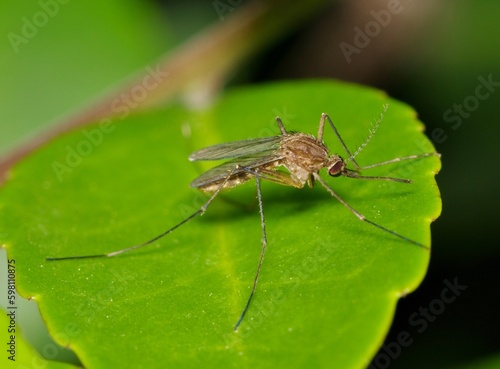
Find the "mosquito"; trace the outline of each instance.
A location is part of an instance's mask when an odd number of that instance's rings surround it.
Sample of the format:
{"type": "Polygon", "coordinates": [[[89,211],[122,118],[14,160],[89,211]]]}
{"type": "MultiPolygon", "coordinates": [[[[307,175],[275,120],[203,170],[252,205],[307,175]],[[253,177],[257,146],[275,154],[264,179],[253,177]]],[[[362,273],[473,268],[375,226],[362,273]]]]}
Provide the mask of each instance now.
{"type": "Polygon", "coordinates": [[[109,257],[117,256],[146,246],[169,234],[192,219],[204,213],[220,192],[224,189],[233,188],[254,179],[256,186],[262,236],[262,246],[250,293],[245,305],[234,327],[234,331],[237,331],[249,308],[255,293],[266,249],[268,244],[260,181],[265,180],[282,185],[303,188],[306,184],[312,188],[317,181],[331,196],[336,199],[360,220],[415,246],[428,250],[428,246],[413,240],[368,219],[342,199],[325,181],[318,173],[323,167],[332,178],[341,176],[358,179],[371,180],[383,180],[404,183],[413,183],[410,179],[379,176],[366,176],[359,174],[363,170],[403,161],[441,155],[437,153],[427,153],[396,158],[366,166],[360,166],[355,158],[373,137],[379,126],[389,105],[385,103],[383,111],[376,121],[367,138],[355,152],[351,153],[330,117],[325,112],[321,115],[317,136],[296,132],[288,132],[278,116],[276,121],[281,134],[277,136],[237,141],[210,146],[194,152],[189,157],[189,161],[211,161],[229,159],[228,161],[205,172],[195,179],[189,186],[211,194],[207,201],[196,211],[180,222],[162,233],[145,242],[119,250],[103,254],[57,257],[46,257],[47,261],[109,257]],[[325,122],[329,124],[347,155],[347,160],[336,154],[331,154],[323,142],[325,122]],[[347,168],[348,163],[352,163],[353,169],[347,168]]]}

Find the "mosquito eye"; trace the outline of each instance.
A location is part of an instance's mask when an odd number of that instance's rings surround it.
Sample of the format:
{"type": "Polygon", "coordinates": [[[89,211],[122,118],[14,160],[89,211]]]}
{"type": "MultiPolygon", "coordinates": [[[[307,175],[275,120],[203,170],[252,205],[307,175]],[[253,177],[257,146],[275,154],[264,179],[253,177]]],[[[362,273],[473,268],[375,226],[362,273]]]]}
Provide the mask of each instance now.
{"type": "Polygon", "coordinates": [[[340,175],[342,171],[343,167],[343,162],[341,161],[336,161],[328,170],[328,174],[335,177],[340,175]]]}

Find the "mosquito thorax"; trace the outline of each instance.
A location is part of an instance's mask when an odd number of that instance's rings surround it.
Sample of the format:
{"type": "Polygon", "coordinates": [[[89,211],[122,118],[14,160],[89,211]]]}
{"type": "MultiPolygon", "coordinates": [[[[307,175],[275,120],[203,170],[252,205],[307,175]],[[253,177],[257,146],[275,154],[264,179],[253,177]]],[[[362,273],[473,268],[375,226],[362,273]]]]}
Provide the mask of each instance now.
{"type": "Polygon", "coordinates": [[[328,168],[328,174],[331,176],[336,177],[341,175],[345,170],[346,165],[344,160],[338,155],[334,154],[329,157],[326,167],[328,168]]]}
{"type": "Polygon", "coordinates": [[[290,134],[284,137],[281,143],[281,153],[288,165],[300,167],[310,173],[317,171],[323,167],[328,154],[328,149],[324,144],[316,140],[313,136],[300,133],[293,133],[295,134],[290,134]]]}

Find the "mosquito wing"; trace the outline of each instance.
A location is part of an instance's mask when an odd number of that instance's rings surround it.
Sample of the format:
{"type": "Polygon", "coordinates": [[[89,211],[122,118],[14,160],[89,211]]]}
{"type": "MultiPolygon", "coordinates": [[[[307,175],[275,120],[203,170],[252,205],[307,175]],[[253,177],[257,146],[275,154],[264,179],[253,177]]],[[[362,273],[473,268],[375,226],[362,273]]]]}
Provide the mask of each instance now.
{"type": "Polygon", "coordinates": [[[249,173],[241,168],[254,169],[271,163],[280,160],[282,157],[278,155],[276,149],[270,154],[259,153],[260,155],[241,157],[234,159],[208,170],[191,182],[190,186],[194,188],[199,188],[222,181],[230,174],[234,177],[242,173],[249,173]]]}
{"type": "Polygon", "coordinates": [[[243,140],[219,144],[207,147],[194,152],[189,157],[189,161],[205,161],[236,158],[246,156],[250,157],[254,155],[263,156],[276,152],[279,147],[279,144],[281,140],[281,136],[272,136],[263,138],[243,140]]]}

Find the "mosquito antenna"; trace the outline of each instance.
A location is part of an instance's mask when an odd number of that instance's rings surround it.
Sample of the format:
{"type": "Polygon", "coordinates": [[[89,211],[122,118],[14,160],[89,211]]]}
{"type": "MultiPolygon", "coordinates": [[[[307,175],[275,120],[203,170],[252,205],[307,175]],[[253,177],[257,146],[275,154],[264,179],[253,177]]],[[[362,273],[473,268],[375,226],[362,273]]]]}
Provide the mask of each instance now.
{"type": "Polygon", "coordinates": [[[320,123],[320,127],[325,118],[327,119],[330,125],[338,139],[341,144],[348,155],[349,159],[353,162],[356,167],[360,167],[359,166],[345,143],[341,137],[338,131],[328,114],[323,113],[321,117],[320,123]]]}
{"type": "Polygon", "coordinates": [[[358,148],[354,153],[354,154],[348,157],[346,161],[346,165],[352,160],[358,168],[359,170],[359,166],[355,163],[354,159],[367,145],[373,137],[380,125],[389,106],[389,105],[388,101],[387,103],[383,105],[383,110],[380,115],[379,117],[369,130],[369,134],[367,138],[365,140],[358,148]]]}
{"type": "Polygon", "coordinates": [[[335,192],[332,188],[328,186],[326,182],[320,177],[318,173],[314,172],[312,174],[317,181],[334,197],[343,205],[347,208],[360,220],[370,224],[405,241],[422,248],[427,250],[431,249],[429,247],[411,239],[404,236],[396,232],[386,228],[368,219],[363,215],[357,211],[353,208],[335,192]]]}
{"type": "Polygon", "coordinates": [[[260,182],[259,175],[258,173],[247,168],[239,167],[242,169],[254,175],[256,183],[257,193],[258,200],[260,213],[262,234],[262,247],[260,256],[256,272],[253,283],[252,289],[245,306],[237,322],[234,327],[234,331],[237,331],[239,326],[244,318],[252,300],[255,292],[261,268],[263,262],[264,256],[267,246],[267,239],[264,214],[260,182]]]}
{"type": "Polygon", "coordinates": [[[76,256],[54,257],[46,257],[46,261],[55,261],[77,259],[97,258],[106,257],[111,257],[126,253],[143,247],[149,245],[154,242],[172,232],[198,215],[202,215],[206,210],[210,204],[224,187],[229,179],[239,167],[235,167],[225,178],[213,193],[203,206],[183,220],[169,229],[162,233],[143,243],[136,245],[123,249],[116,251],[102,254],[86,255],[76,256]]]}

